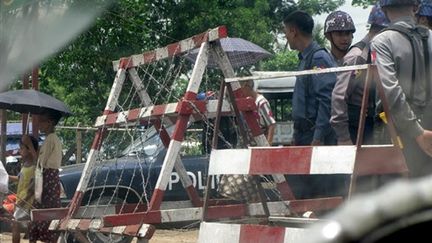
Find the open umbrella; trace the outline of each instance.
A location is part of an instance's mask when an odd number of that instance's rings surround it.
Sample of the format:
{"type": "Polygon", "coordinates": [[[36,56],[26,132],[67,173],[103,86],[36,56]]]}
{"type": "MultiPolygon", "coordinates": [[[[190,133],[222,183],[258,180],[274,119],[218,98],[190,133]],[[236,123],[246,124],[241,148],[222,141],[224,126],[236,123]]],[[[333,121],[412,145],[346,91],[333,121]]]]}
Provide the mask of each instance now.
{"type": "Polygon", "coordinates": [[[51,96],[36,90],[26,89],[24,90],[17,90],[0,93],[0,109],[6,109],[24,113],[40,114],[48,110],[54,110],[60,112],[64,116],[68,116],[72,114],[69,108],[61,101],[51,96]]]}
{"type": "MultiPolygon", "coordinates": [[[[226,53],[231,64],[235,68],[251,65],[256,63],[261,60],[272,56],[273,55],[261,47],[249,41],[245,40],[241,38],[224,38],[220,40],[222,48],[226,53]]],[[[185,56],[187,59],[193,62],[196,60],[199,50],[198,48],[193,50],[185,56]]],[[[218,66],[212,54],[210,54],[208,61],[208,67],[217,68],[218,66]]]]}

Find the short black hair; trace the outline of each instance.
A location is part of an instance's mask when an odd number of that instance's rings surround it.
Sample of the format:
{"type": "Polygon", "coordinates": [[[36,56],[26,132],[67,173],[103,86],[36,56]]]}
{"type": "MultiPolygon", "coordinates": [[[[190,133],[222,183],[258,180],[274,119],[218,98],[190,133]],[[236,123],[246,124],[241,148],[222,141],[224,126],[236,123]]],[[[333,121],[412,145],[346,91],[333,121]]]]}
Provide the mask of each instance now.
{"type": "Polygon", "coordinates": [[[288,15],[284,20],[284,25],[293,25],[304,34],[311,37],[314,26],[314,21],[310,14],[304,11],[300,10],[296,10],[288,15]]]}
{"type": "Polygon", "coordinates": [[[52,122],[53,120],[54,125],[57,125],[62,116],[62,113],[56,110],[48,109],[47,109],[43,111],[42,115],[44,115],[48,117],[52,122]]]}

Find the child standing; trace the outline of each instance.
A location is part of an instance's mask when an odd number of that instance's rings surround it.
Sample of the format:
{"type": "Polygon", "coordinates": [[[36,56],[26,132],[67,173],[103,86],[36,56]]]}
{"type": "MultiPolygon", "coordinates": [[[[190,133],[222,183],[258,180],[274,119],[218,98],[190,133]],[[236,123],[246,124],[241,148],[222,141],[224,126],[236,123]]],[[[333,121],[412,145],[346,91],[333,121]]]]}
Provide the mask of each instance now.
{"type": "MultiPolygon", "coordinates": [[[[19,176],[9,176],[10,181],[18,181],[17,192],[17,200],[15,206],[15,211],[14,216],[17,221],[30,219],[29,215],[34,199],[34,179],[36,159],[36,152],[38,149],[38,142],[36,138],[32,136],[25,135],[21,138],[19,152],[22,159],[22,166],[20,171],[19,176]]],[[[15,221],[12,225],[12,237],[13,243],[20,243],[20,224],[15,221]]]]}
{"type": "MultiPolygon", "coordinates": [[[[55,133],[55,127],[60,119],[61,117],[61,113],[53,110],[49,110],[43,114],[37,116],[39,123],[39,129],[46,137],[44,142],[39,150],[37,164],[43,168],[43,189],[40,203],[36,199],[34,202],[34,207],[39,209],[48,208],[61,208],[60,195],[60,189],[59,170],[62,158],[62,145],[60,139],[55,133]]],[[[45,242],[57,242],[58,233],[47,230],[51,221],[32,221],[29,226],[29,242],[36,242],[37,240],[45,242]]]]}

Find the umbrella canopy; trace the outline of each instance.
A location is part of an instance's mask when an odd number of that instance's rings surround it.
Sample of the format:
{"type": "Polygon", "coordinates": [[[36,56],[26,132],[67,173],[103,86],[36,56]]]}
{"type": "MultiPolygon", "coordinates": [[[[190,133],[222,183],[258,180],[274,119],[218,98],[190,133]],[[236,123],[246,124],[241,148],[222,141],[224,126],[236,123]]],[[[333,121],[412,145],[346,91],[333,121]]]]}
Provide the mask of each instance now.
{"type": "Polygon", "coordinates": [[[40,114],[46,111],[53,110],[60,112],[64,116],[68,116],[72,114],[69,108],[61,101],[51,96],[36,90],[26,89],[24,90],[17,90],[0,93],[0,109],[6,109],[24,113],[40,114]]]}
{"type": "MultiPolygon", "coordinates": [[[[249,41],[245,40],[241,38],[224,38],[220,40],[222,48],[227,55],[233,68],[237,68],[254,64],[261,60],[272,56],[273,55],[261,47],[249,41]]],[[[196,60],[199,50],[199,48],[193,50],[185,56],[187,59],[193,62],[196,60]]],[[[208,67],[217,68],[218,66],[212,54],[210,54],[208,61],[208,67]]]]}

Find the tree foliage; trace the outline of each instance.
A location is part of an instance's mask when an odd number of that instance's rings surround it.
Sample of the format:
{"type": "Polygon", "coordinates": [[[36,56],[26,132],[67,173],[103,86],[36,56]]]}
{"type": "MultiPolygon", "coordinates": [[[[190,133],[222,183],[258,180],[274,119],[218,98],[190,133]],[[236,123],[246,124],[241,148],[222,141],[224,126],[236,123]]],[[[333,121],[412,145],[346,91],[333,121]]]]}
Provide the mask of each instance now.
{"type": "Polygon", "coordinates": [[[362,6],[363,8],[367,8],[368,6],[373,5],[378,1],[374,0],[353,0],[352,3],[353,6],[362,6]]]}
{"type": "MultiPolygon", "coordinates": [[[[281,32],[281,21],[286,14],[296,9],[304,9],[313,14],[318,14],[331,11],[343,4],[344,0],[332,1],[304,0],[295,1],[291,0],[227,0],[223,1],[211,0],[120,0],[114,2],[96,21],[94,25],[59,53],[42,64],[40,73],[41,89],[65,101],[72,109],[75,115],[68,122],[91,125],[104,108],[115,73],[112,68],[112,61],[122,57],[144,52],[191,36],[220,25],[227,25],[230,36],[243,38],[253,42],[272,52],[275,43],[281,32]]],[[[295,61],[294,54],[279,53],[275,55],[275,59],[267,63],[265,68],[292,69],[295,61]],[[282,64],[288,59],[291,60],[286,65],[282,64]]]]}

